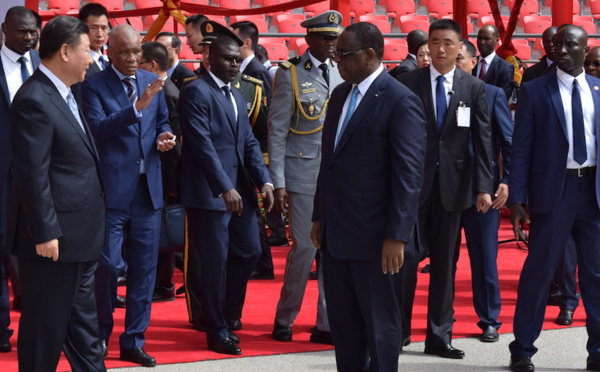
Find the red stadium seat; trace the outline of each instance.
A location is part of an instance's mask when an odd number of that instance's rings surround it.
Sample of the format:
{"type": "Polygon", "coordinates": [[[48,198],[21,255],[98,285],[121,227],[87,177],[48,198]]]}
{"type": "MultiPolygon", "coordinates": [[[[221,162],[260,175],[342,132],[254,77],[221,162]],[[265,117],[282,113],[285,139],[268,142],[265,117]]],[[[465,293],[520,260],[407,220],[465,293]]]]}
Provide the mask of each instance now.
{"type": "Polygon", "coordinates": [[[573,15],[573,20],[574,22],[579,21],[585,21],[594,22],[594,18],[592,16],[586,15],[573,15]]]}
{"type": "Polygon", "coordinates": [[[596,34],[597,32],[596,27],[594,23],[589,21],[573,21],[573,24],[579,26],[585,30],[587,34],[596,34]]]}
{"type": "Polygon", "coordinates": [[[282,20],[278,25],[278,32],[283,33],[297,33],[304,34],[306,33],[306,29],[299,24],[303,21],[292,19],[282,20]]]}
{"type": "Polygon", "coordinates": [[[163,3],[159,0],[134,0],[134,4],[136,9],[140,9],[156,7],[162,7],[163,3]]]}
{"type": "Polygon", "coordinates": [[[362,22],[382,21],[388,22],[388,18],[387,15],[383,14],[376,14],[378,15],[372,14],[367,14],[359,16],[359,21],[362,22]]]}
{"type": "Polygon", "coordinates": [[[305,21],[306,17],[304,14],[295,13],[297,14],[291,13],[281,13],[283,14],[278,14],[273,17],[271,24],[274,25],[278,25],[281,21],[289,19],[295,20],[300,22],[305,21]]]}
{"type": "MultiPolygon", "coordinates": [[[[486,15],[488,16],[483,16],[479,18],[479,27],[481,27],[488,24],[495,25],[495,21],[492,15],[486,15]]],[[[509,19],[509,16],[505,15],[501,15],[502,22],[505,28],[507,27],[509,19]]]]}
{"type": "Polygon", "coordinates": [[[265,19],[264,15],[260,14],[254,14],[252,15],[240,15],[236,16],[234,15],[229,17],[229,23],[231,24],[242,21],[249,21],[253,22],[258,19],[258,20],[262,20],[265,21],[265,19]]]}
{"type": "Polygon", "coordinates": [[[452,0],[437,0],[429,3],[428,7],[429,13],[432,18],[441,18],[446,15],[453,13],[453,4],[452,0]]]}
{"type": "MultiPolygon", "coordinates": [[[[263,6],[270,6],[279,4],[287,2],[287,0],[263,0],[263,6]]],[[[274,17],[275,14],[291,13],[291,11],[282,11],[284,12],[271,13],[267,13],[265,14],[269,17],[274,17]]]]}
{"type": "MultiPolygon", "coordinates": [[[[468,15],[467,17],[467,23],[466,21],[467,29],[467,33],[473,33],[474,31],[474,27],[468,15]]],[[[444,19],[450,19],[454,20],[454,15],[452,14],[448,14],[442,17],[444,19]]]]}
{"type": "Polygon", "coordinates": [[[289,55],[288,48],[284,44],[276,43],[267,43],[261,45],[267,50],[268,56],[270,61],[283,61],[289,59],[289,55]]]}
{"type": "Polygon", "coordinates": [[[297,50],[297,55],[299,56],[305,53],[308,48],[308,45],[304,39],[302,39],[298,38],[297,40],[296,38],[297,50]]]}
{"type": "MultiPolygon", "coordinates": [[[[393,60],[396,61],[402,60],[406,58],[408,52],[408,48],[406,45],[398,44],[385,44],[384,49],[383,58],[384,62],[393,60]]],[[[391,63],[390,67],[398,65],[396,63],[391,63]]]]}
{"type": "Polygon", "coordinates": [[[313,17],[326,11],[330,10],[330,3],[329,1],[325,1],[323,2],[317,3],[305,6],[304,9],[305,12],[307,17],[313,17]]]}
{"type": "Polygon", "coordinates": [[[391,25],[387,20],[383,20],[373,19],[372,20],[368,20],[365,22],[370,22],[378,28],[382,34],[387,34],[391,33],[391,25]]]}
{"type": "Polygon", "coordinates": [[[416,5],[414,0],[387,0],[386,7],[387,14],[389,18],[396,19],[407,14],[416,14],[416,5]]]}
{"type": "Polygon", "coordinates": [[[588,46],[590,49],[596,47],[600,46],[600,39],[588,39],[588,46]]]}
{"type": "Polygon", "coordinates": [[[90,3],[93,3],[102,4],[108,11],[121,10],[123,9],[123,0],[86,0],[90,3]]]}
{"type": "Polygon", "coordinates": [[[589,2],[588,3],[590,7],[590,11],[592,15],[595,19],[600,19],[600,0],[592,0],[589,2]]]}
{"type": "Polygon", "coordinates": [[[384,38],[384,45],[386,46],[389,44],[394,44],[394,45],[398,44],[407,46],[407,42],[406,39],[400,38],[393,38],[387,37],[389,38],[384,38]]]}
{"type": "Polygon", "coordinates": [[[513,43],[514,48],[515,46],[517,56],[522,60],[531,60],[531,52],[532,54],[531,48],[527,45],[518,45],[513,43]]]}
{"type": "Polygon", "coordinates": [[[403,22],[401,26],[401,32],[404,33],[408,33],[413,30],[418,29],[422,30],[426,32],[429,32],[429,28],[430,24],[429,21],[419,20],[408,20],[404,22],[403,22]]]}
{"type": "Polygon", "coordinates": [[[400,24],[410,20],[421,21],[425,21],[429,22],[429,16],[425,15],[407,14],[406,15],[400,16],[400,24]]]}
{"type": "Polygon", "coordinates": [[[133,27],[138,31],[143,31],[144,27],[143,23],[140,17],[121,17],[119,18],[112,18],[111,17],[110,22],[113,27],[120,24],[129,24],[133,27]]]}
{"type": "Polygon", "coordinates": [[[532,14],[537,15],[539,10],[539,5],[537,0],[524,0],[521,7],[519,15],[519,18],[522,24],[524,23],[523,20],[524,17],[532,14]]]}
{"type": "Polygon", "coordinates": [[[185,3],[197,5],[209,5],[209,0],[180,0],[180,3],[183,4],[185,3]]]}
{"type": "Polygon", "coordinates": [[[526,39],[514,38],[516,39],[512,39],[513,46],[514,45],[522,45],[529,46],[529,41],[526,39]]]}
{"type": "Polygon", "coordinates": [[[534,14],[536,15],[527,15],[523,17],[523,23],[525,24],[534,21],[552,21],[552,17],[549,15],[540,15],[534,14]]]}
{"type": "Polygon", "coordinates": [[[80,5],[80,0],[48,0],[47,3],[48,9],[52,11],[57,14],[65,15],[74,10],[78,12],[80,5]]]}
{"type": "Polygon", "coordinates": [[[218,5],[222,8],[231,9],[245,9],[250,8],[250,1],[248,0],[220,0],[220,5],[218,5]]]}
{"type": "Polygon", "coordinates": [[[349,0],[350,17],[357,19],[362,15],[367,14],[373,14],[375,10],[375,4],[374,0],[349,0]]]}
{"type": "MultiPolygon", "coordinates": [[[[525,22],[524,29],[524,33],[529,34],[542,34],[547,28],[552,26],[552,25],[551,21],[546,21],[542,20],[538,21],[533,21],[533,20],[526,23],[525,22]]],[[[534,38],[529,38],[530,41],[534,41],[534,38]]]]}
{"type": "Polygon", "coordinates": [[[491,14],[491,11],[489,3],[487,0],[468,0],[467,5],[467,13],[473,18],[479,18],[491,14]]]}
{"type": "Polygon", "coordinates": [[[285,45],[286,43],[286,39],[282,37],[259,37],[258,43],[260,44],[267,43],[280,43],[285,45]]]}

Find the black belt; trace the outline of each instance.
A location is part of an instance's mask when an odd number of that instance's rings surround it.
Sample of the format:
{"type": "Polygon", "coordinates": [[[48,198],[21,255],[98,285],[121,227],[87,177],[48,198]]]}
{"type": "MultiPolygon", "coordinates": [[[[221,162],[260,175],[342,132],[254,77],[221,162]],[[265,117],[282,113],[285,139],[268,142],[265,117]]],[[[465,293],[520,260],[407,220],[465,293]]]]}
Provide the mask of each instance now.
{"type": "Polygon", "coordinates": [[[587,167],[575,169],[566,169],[566,172],[567,176],[571,176],[582,177],[592,176],[596,174],[596,166],[589,166],[591,167],[587,167]]]}

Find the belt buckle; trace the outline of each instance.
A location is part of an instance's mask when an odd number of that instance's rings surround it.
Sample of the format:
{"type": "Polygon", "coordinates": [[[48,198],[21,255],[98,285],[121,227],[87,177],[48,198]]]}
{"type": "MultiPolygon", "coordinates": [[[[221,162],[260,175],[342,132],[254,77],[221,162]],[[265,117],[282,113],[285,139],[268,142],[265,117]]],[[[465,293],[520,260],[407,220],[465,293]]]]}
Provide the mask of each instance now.
{"type": "Polygon", "coordinates": [[[585,168],[577,168],[577,177],[580,178],[584,176],[582,170],[585,168]]]}

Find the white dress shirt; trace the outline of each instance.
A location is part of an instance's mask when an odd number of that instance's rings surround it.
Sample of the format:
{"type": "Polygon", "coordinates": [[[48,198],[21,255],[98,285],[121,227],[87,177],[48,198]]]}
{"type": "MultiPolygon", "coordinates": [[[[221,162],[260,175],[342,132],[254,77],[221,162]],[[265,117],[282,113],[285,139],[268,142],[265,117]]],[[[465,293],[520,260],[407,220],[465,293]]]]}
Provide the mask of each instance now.
{"type": "MultiPolygon", "coordinates": [[[[431,87],[432,91],[431,92],[433,101],[434,113],[437,120],[437,110],[435,110],[437,102],[436,97],[437,79],[438,75],[443,75],[435,69],[433,65],[429,65],[430,71],[431,87]]],[[[444,83],[444,87],[446,94],[446,106],[448,106],[450,98],[453,93],[452,89],[453,85],[454,76],[456,68],[453,68],[451,71],[444,75],[445,79],[443,83],[444,83]]]]}
{"type": "Polygon", "coordinates": [[[30,77],[34,71],[30,52],[28,51],[23,56],[11,50],[4,43],[1,48],[0,56],[1,58],[5,76],[7,81],[10,103],[12,101],[16,93],[23,83],[22,79],[20,62],[18,61],[21,56],[25,57],[27,61],[27,67],[30,77]]]}
{"type": "MultiPolygon", "coordinates": [[[[231,98],[234,107],[235,115],[236,121],[238,117],[238,110],[236,101],[234,96],[231,91],[232,90],[231,85],[232,84],[227,84],[225,83],[220,79],[216,76],[209,70],[208,72],[213,79],[217,84],[220,89],[221,89],[225,86],[229,87],[229,94],[231,98]]],[[[225,91],[222,91],[224,96],[225,95],[225,91]]]]}

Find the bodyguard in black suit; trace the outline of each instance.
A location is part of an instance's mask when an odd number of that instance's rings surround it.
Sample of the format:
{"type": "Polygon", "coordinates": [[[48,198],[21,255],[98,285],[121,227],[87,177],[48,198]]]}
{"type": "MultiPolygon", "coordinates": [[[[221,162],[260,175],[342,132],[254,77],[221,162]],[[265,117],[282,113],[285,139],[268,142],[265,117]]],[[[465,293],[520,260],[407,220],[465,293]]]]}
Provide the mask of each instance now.
{"type": "Polygon", "coordinates": [[[472,72],[473,75],[481,79],[487,84],[494,85],[504,90],[507,100],[511,95],[514,88],[510,85],[514,80],[514,66],[500,57],[494,52],[499,40],[499,36],[498,29],[493,25],[484,25],[478,32],[477,44],[480,54],[478,62],[472,72]]]}
{"type": "Polygon", "coordinates": [[[558,29],[557,27],[553,26],[545,30],[542,35],[542,41],[545,54],[538,63],[525,69],[522,77],[521,84],[525,83],[555,70],[554,57],[553,44],[552,40],[558,29]]]}
{"type": "Polygon", "coordinates": [[[184,79],[195,76],[194,72],[184,65],[179,60],[179,54],[181,51],[182,44],[180,38],[175,34],[171,32],[160,32],[154,40],[162,44],[167,48],[169,56],[167,75],[177,88],[179,90],[181,90],[184,84],[184,79]]]}
{"type": "MultiPolygon", "coordinates": [[[[453,321],[453,278],[455,243],[459,233],[460,217],[463,210],[471,206],[473,193],[477,194],[476,211],[486,212],[491,205],[491,195],[493,191],[493,178],[491,168],[491,128],[486,106],[484,82],[454,67],[460,44],[461,27],[452,20],[443,19],[432,22],[429,32],[429,46],[432,62],[430,66],[400,76],[399,80],[420,97],[425,110],[427,121],[427,149],[424,186],[420,195],[418,225],[420,250],[429,250],[431,269],[428,304],[428,319],[425,353],[438,355],[448,358],[463,358],[465,353],[450,346],[453,321]],[[469,150],[469,141],[473,147],[473,157],[469,150]]],[[[418,260],[413,260],[407,270],[407,275],[415,275],[418,260]]]]}
{"type": "Polygon", "coordinates": [[[418,97],[392,78],[382,67],[383,38],[379,30],[370,23],[360,22],[349,26],[338,38],[335,58],[341,77],[346,81],[333,90],[322,136],[322,155],[312,218],[311,240],[323,253],[323,271],[327,309],[336,356],[338,371],[397,371],[401,340],[399,298],[395,289],[403,280],[399,271],[403,263],[407,243],[412,241],[423,175],[426,141],[425,118],[418,97]]]}
{"type": "Polygon", "coordinates": [[[418,68],[416,58],[418,51],[419,46],[429,38],[426,32],[422,30],[413,30],[408,33],[406,40],[408,45],[408,54],[406,58],[397,66],[389,72],[395,79],[401,74],[415,70],[418,68]]]}
{"type": "Polygon", "coordinates": [[[41,32],[40,56],[43,64],[21,88],[13,101],[10,120],[15,192],[11,212],[11,244],[14,254],[18,256],[23,287],[23,308],[20,321],[18,347],[19,367],[21,371],[55,371],[62,348],[74,371],[105,371],[101,350],[94,291],[94,273],[104,240],[104,195],[98,167],[99,158],[90,134],[90,130],[68,87],[84,78],[85,72],[92,60],[88,53],[89,43],[86,26],[73,17],[63,16],[52,19],[41,32]]]}

